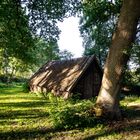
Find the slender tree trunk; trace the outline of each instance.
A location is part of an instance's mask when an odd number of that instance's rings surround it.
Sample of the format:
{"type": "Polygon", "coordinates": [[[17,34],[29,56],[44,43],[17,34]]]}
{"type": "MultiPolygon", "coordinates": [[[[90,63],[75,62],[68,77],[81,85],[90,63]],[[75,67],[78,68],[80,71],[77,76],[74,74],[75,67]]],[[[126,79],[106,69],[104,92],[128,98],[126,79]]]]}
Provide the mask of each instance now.
{"type": "Polygon", "coordinates": [[[96,103],[95,111],[97,116],[104,116],[112,118],[112,119],[121,117],[121,114],[119,108],[119,94],[121,86],[121,82],[125,65],[126,65],[129,57],[130,50],[132,46],[132,44],[135,38],[137,24],[140,17],[140,0],[123,0],[123,5],[121,9],[120,16],[118,22],[117,27],[113,35],[112,40],[111,46],[109,52],[106,62],[104,70],[104,76],[103,74],[102,84],[96,103]]]}

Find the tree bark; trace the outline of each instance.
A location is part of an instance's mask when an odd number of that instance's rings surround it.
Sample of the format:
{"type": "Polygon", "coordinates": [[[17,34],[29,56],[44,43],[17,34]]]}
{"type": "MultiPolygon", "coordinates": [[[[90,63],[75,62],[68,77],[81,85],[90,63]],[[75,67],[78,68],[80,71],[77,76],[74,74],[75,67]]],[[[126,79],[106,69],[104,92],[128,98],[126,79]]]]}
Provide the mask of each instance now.
{"type": "Polygon", "coordinates": [[[119,108],[119,93],[120,91],[122,78],[125,66],[126,65],[129,58],[129,54],[132,47],[132,44],[135,38],[136,30],[139,18],[140,18],[140,0],[123,0],[123,4],[121,9],[120,16],[118,21],[117,26],[112,38],[112,41],[108,56],[107,57],[105,66],[104,71],[101,88],[96,102],[95,111],[97,116],[105,116],[113,119],[116,118],[120,118],[121,114],[119,108]]]}

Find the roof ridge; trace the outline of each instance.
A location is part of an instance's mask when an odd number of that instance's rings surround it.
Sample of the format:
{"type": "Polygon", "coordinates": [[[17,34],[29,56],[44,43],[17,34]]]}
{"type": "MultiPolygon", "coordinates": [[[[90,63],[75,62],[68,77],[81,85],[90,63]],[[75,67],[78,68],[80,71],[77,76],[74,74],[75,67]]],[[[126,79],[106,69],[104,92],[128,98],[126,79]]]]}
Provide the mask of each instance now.
{"type": "Polygon", "coordinates": [[[71,61],[85,58],[95,57],[95,55],[90,55],[88,56],[83,56],[75,58],[68,59],[64,59],[60,60],[62,59],[58,60],[60,59],[56,60],[51,60],[44,64],[47,64],[49,62],[58,62],[71,61]]]}

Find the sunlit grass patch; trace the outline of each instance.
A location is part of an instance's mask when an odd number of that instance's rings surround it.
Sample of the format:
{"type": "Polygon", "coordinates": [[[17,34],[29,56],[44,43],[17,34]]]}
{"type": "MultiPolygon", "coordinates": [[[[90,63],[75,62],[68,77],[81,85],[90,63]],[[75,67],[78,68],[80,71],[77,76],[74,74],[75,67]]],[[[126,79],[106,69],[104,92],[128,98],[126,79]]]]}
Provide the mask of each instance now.
{"type": "MultiPolygon", "coordinates": [[[[6,139],[18,138],[19,135],[20,137],[20,132],[24,132],[24,131],[28,132],[28,130],[30,130],[28,134],[29,135],[31,130],[33,129],[35,130],[45,126],[50,127],[50,124],[48,120],[48,115],[47,106],[48,108],[47,102],[45,99],[39,98],[34,94],[26,93],[23,92],[21,86],[16,86],[12,87],[8,87],[0,88],[0,138],[2,139],[6,139]]],[[[22,138],[22,133],[21,136],[22,138]]]]}
{"type": "Polygon", "coordinates": [[[140,97],[138,96],[128,95],[130,96],[125,96],[123,100],[122,99],[120,103],[122,104],[120,105],[126,106],[131,103],[136,103],[140,104],[140,97]]]}

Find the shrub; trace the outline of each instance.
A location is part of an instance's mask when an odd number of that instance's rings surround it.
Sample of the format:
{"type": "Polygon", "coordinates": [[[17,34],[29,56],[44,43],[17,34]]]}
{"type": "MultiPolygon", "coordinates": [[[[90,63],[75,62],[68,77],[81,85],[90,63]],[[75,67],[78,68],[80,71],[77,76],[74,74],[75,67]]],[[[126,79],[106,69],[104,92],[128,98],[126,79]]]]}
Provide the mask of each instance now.
{"type": "Polygon", "coordinates": [[[14,83],[12,82],[18,83],[22,83],[27,81],[27,79],[22,77],[13,77],[6,75],[0,75],[0,82],[5,83],[14,83]]]}
{"type": "Polygon", "coordinates": [[[24,82],[24,84],[22,86],[23,92],[28,93],[29,91],[29,86],[28,82],[24,82]]]}
{"type": "Polygon", "coordinates": [[[93,107],[94,103],[92,101],[88,100],[83,100],[76,102],[77,101],[72,101],[72,99],[64,101],[63,99],[56,97],[52,97],[55,98],[55,105],[54,103],[54,99],[52,100],[50,110],[49,109],[50,118],[54,127],[58,129],[70,129],[82,127],[87,127],[93,125],[97,120],[94,114],[95,113],[91,111],[93,107]]]}

